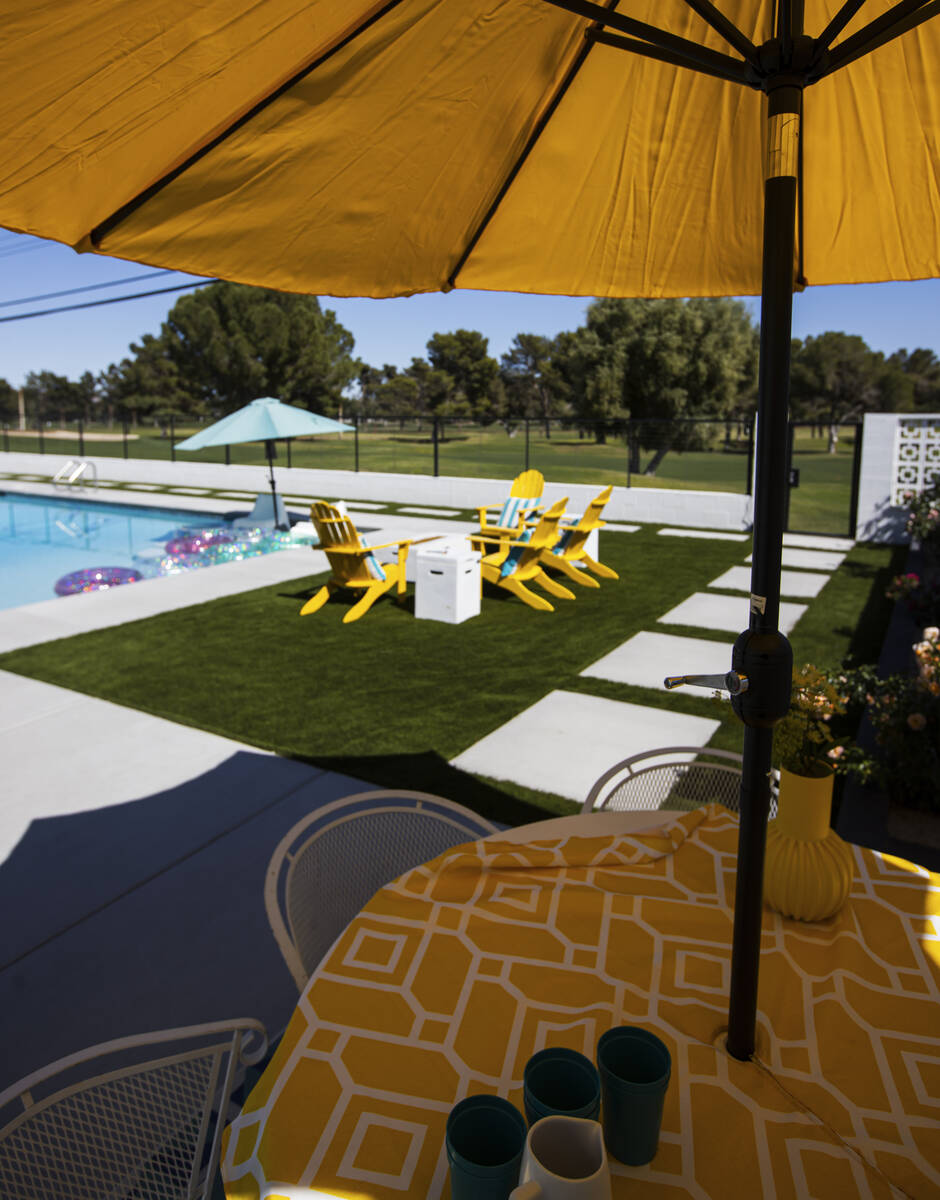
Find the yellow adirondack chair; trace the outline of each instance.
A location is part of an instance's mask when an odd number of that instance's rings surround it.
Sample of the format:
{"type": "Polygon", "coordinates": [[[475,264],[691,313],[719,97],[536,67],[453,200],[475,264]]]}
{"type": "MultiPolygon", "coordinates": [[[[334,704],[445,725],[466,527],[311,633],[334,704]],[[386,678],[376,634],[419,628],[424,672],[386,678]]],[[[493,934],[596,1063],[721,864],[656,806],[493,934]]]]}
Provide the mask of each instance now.
{"type": "Polygon", "coordinates": [[[591,533],[606,524],[599,516],[612,494],[612,484],[606,488],[590,503],[581,517],[576,520],[559,522],[559,536],[555,544],[541,551],[540,561],[543,566],[555,567],[579,584],[595,588],[600,586],[596,580],[575,565],[581,562],[590,570],[603,578],[618,580],[618,574],[612,569],[590,557],[585,551],[586,542],[591,533]]]}
{"type": "Polygon", "coordinates": [[[481,573],[484,580],[510,591],[531,607],[545,611],[555,611],[547,600],[528,589],[526,584],[533,581],[557,598],[575,599],[574,593],[548,576],[542,568],[540,558],[543,552],[558,540],[558,526],[567,502],[566,498],[557,502],[542,516],[534,530],[524,530],[520,538],[480,538],[497,546],[496,550],[484,556],[481,561],[481,573]]]}
{"type": "Polygon", "coordinates": [[[499,505],[494,504],[477,507],[480,535],[471,535],[472,548],[486,554],[484,542],[518,537],[524,531],[526,519],[540,514],[541,510],[539,506],[544,485],[544,477],[538,470],[530,469],[517,476],[512,485],[509,497],[499,505]],[[487,518],[489,512],[499,508],[495,522],[490,524],[487,518]]]}
{"type": "Polygon", "coordinates": [[[311,519],[315,526],[321,549],[325,551],[332,571],[331,579],[299,610],[301,617],[316,612],[325,605],[331,594],[344,588],[364,589],[364,594],[343,618],[343,623],[355,622],[371,607],[380,596],[397,586],[398,596],[402,595],[406,587],[405,563],[412,538],[371,547],[365,543],[350,519],[329,503],[318,501],[311,506],[311,519]],[[374,550],[398,546],[398,563],[381,563],[375,558],[374,550]]]}

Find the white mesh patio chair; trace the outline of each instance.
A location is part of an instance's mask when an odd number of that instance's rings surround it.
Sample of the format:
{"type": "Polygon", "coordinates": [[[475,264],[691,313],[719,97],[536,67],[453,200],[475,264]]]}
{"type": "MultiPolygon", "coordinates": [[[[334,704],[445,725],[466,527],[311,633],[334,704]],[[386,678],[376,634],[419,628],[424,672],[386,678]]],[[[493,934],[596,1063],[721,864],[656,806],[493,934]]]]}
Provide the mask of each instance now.
{"type": "MultiPolygon", "coordinates": [[[[602,775],[592,787],[582,807],[582,812],[604,811],[690,810],[705,804],[717,802],[735,811],[739,808],[742,755],[732,752],[705,747],[673,746],[641,752],[618,762],[602,775]]],[[[772,788],[771,817],[776,815],[776,790],[772,788]]]]}
{"type": "Polygon", "coordinates": [[[265,904],[272,932],[300,992],[312,973],[338,936],[379,889],[408,870],[463,842],[476,840],[497,832],[498,827],[457,803],[419,791],[376,791],[353,794],[312,811],[287,832],[272,855],[265,880],[265,904]]]}
{"type": "Polygon", "coordinates": [[[249,1018],[171,1029],[121,1038],[86,1048],[34,1072],[0,1094],[0,1196],[14,1200],[209,1200],[217,1170],[221,1131],[227,1119],[229,1099],[238,1072],[262,1059],[268,1047],[264,1025],[249,1018]]]}

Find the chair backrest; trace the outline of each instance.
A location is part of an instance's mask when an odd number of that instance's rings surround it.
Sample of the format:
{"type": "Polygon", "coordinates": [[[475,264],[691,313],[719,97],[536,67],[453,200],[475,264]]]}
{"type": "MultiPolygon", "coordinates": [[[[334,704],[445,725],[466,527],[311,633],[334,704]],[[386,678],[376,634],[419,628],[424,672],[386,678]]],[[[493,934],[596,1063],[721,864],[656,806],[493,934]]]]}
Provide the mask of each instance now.
{"type": "Polygon", "coordinates": [[[600,515],[604,508],[611,498],[613,485],[608,485],[589,504],[575,526],[575,530],[589,533],[605,523],[600,520],[600,515]]]}
{"type": "Polygon", "coordinates": [[[509,496],[502,506],[496,520],[496,525],[505,528],[512,528],[523,523],[528,515],[539,506],[544,486],[544,476],[534,468],[523,472],[513,481],[509,496]]]}
{"type": "Polygon", "coordinates": [[[513,482],[510,492],[511,497],[525,499],[540,499],[544,488],[544,477],[540,471],[533,469],[528,469],[517,476],[513,482]]]}
{"type": "Polygon", "coordinates": [[[352,520],[328,502],[316,501],[311,506],[310,515],[318,536],[319,548],[325,552],[334,575],[345,581],[365,583],[374,579],[385,580],[386,572],[373,553],[369,553],[367,540],[360,534],[352,520]],[[352,552],[361,552],[358,557],[352,552]]]}
{"type": "Polygon", "coordinates": [[[427,793],[411,791],[372,791],[354,794],[316,809],[292,827],[277,846],[268,865],[265,887],[265,904],[271,929],[300,992],[337,937],[379,889],[408,870],[461,843],[486,837],[498,830],[493,824],[460,805],[427,793]]]}
{"type": "Polygon", "coordinates": [[[525,531],[522,537],[526,544],[511,547],[502,563],[501,578],[514,573],[521,578],[531,571],[541,570],[539,562],[542,551],[555,545],[558,539],[558,526],[567,505],[567,496],[555,502],[551,507],[540,519],[534,529],[525,531]]]}
{"type": "Polygon", "coordinates": [[[335,506],[323,501],[315,501],[310,508],[311,519],[316,529],[321,549],[327,552],[331,549],[357,550],[362,548],[360,536],[352,520],[338,510],[335,506]]]}
{"type": "Polygon", "coordinates": [[[0,1096],[0,1195],[21,1200],[109,1200],[151,1198],[158,1200],[209,1200],[219,1160],[219,1142],[238,1065],[253,1065],[263,1057],[268,1046],[264,1027],[258,1021],[243,1019],[159,1031],[105,1042],[63,1058],[19,1081],[0,1096]]]}
{"type": "MultiPolygon", "coordinates": [[[[706,747],[672,746],[643,752],[622,760],[605,772],[592,787],[581,811],[690,810],[708,803],[717,802],[735,811],[739,808],[742,756],[736,753],[706,747]]],[[[776,815],[776,800],[772,798],[771,815],[776,815]]]]}
{"type": "Polygon", "coordinates": [[[591,533],[605,524],[600,518],[601,513],[612,495],[612,485],[609,485],[593,499],[577,521],[561,531],[561,536],[553,549],[556,553],[577,551],[583,547],[591,533]]]}

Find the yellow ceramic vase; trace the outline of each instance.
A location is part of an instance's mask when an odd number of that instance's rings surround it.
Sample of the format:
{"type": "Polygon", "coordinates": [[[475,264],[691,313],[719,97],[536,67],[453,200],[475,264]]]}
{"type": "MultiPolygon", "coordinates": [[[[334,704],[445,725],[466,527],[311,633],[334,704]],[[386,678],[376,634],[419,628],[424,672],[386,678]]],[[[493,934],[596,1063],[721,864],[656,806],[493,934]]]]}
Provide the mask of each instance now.
{"type": "Polygon", "coordinates": [[[853,878],[853,862],[851,849],[830,827],[833,779],[831,772],[819,777],[806,777],[781,769],[777,818],[768,825],[764,881],[764,898],[771,907],[785,916],[805,921],[819,921],[835,915],[847,900],[853,878]]]}

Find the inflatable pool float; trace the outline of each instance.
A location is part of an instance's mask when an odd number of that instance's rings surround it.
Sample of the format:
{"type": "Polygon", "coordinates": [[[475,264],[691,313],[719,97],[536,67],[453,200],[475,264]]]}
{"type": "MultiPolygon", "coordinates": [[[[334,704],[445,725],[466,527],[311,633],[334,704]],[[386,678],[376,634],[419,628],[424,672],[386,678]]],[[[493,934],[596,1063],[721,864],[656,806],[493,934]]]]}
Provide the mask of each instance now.
{"type": "Polygon", "coordinates": [[[235,540],[235,533],[229,529],[211,528],[182,531],[179,535],[166,542],[165,547],[166,553],[171,556],[197,554],[210,546],[229,543],[235,540]]]}
{"type": "Polygon", "coordinates": [[[65,596],[85,592],[104,590],[141,580],[143,576],[141,572],[131,568],[111,566],[103,566],[83,569],[72,572],[59,579],[53,589],[58,596],[65,596]]]}

